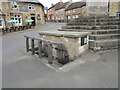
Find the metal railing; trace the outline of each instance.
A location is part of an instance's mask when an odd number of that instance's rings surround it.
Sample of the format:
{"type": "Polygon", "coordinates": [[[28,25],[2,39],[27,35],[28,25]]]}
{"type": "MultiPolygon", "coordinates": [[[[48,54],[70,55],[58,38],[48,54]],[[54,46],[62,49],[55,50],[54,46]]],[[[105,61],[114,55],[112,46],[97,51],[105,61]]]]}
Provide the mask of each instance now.
{"type": "Polygon", "coordinates": [[[9,27],[10,28],[4,27],[6,28],[1,28],[0,33],[1,31],[2,35],[6,34],[6,33],[19,31],[24,30],[31,29],[35,27],[34,25],[27,25],[25,26],[21,26],[9,27]]]}
{"type": "Polygon", "coordinates": [[[32,55],[36,55],[34,54],[38,55],[38,58],[41,59],[44,57],[47,57],[48,63],[51,64],[53,63],[53,59],[54,60],[62,64],[65,64],[69,62],[69,56],[67,51],[65,47],[62,43],[53,42],[53,41],[46,40],[39,38],[39,39],[27,36],[25,36],[26,40],[26,50],[27,52],[31,52],[32,55]],[[34,42],[37,41],[37,43],[34,42]]]}

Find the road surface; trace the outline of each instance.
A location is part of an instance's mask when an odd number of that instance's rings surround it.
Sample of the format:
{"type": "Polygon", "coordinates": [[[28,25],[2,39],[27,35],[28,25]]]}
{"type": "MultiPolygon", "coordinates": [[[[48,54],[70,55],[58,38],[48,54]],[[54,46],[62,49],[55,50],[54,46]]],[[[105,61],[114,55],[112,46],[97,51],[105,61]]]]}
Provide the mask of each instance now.
{"type": "Polygon", "coordinates": [[[35,56],[33,56],[25,52],[25,40],[24,36],[27,35],[31,36],[38,37],[38,31],[45,30],[57,30],[57,28],[61,28],[60,27],[65,24],[55,23],[49,23],[46,25],[44,25],[34,30],[29,30],[20,32],[16,32],[7,34],[2,37],[2,66],[2,87],[5,88],[117,88],[118,86],[118,54],[116,50],[109,52],[104,53],[98,60],[94,61],[89,61],[76,67],[68,71],[64,72],[57,72],[53,69],[44,64],[44,63],[35,56]]]}

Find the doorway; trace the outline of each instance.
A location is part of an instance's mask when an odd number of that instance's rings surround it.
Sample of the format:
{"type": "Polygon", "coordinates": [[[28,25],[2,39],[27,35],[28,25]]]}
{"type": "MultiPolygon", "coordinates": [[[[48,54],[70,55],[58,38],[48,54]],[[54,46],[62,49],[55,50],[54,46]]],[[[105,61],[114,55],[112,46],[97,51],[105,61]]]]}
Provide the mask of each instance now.
{"type": "Polygon", "coordinates": [[[35,21],[31,22],[33,23],[31,24],[35,26],[36,24],[35,17],[32,17],[30,18],[35,21]]]}

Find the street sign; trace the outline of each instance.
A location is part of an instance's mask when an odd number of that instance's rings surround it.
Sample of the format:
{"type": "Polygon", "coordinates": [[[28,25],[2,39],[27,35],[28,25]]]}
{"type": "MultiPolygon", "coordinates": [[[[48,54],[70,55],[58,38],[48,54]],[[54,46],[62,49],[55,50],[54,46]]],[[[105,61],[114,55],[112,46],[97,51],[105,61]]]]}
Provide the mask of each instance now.
{"type": "Polygon", "coordinates": [[[20,7],[20,11],[28,11],[28,7],[26,6],[20,6],[19,9],[20,7]]]}

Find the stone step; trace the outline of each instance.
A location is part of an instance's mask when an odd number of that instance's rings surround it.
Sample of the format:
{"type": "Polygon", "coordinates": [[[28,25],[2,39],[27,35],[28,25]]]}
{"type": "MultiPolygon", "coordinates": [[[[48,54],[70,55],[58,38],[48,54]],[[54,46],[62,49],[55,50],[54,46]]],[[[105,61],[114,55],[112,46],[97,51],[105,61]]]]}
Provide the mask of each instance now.
{"type": "Polygon", "coordinates": [[[94,18],[99,19],[110,19],[119,18],[115,16],[89,16],[87,17],[81,17],[76,19],[76,20],[80,20],[83,19],[81,20],[90,19],[96,19],[94,18]]]}
{"type": "Polygon", "coordinates": [[[111,25],[99,26],[84,26],[80,25],[82,26],[63,26],[62,29],[89,29],[87,30],[91,29],[89,30],[93,29],[91,30],[98,29],[96,30],[101,29],[120,29],[120,27],[117,25],[111,25]]]}
{"type": "Polygon", "coordinates": [[[67,31],[80,32],[91,32],[91,33],[96,35],[97,34],[120,34],[120,30],[116,29],[112,29],[111,31],[111,29],[105,30],[89,30],[77,29],[58,29],[58,31],[67,31]]]}
{"type": "Polygon", "coordinates": [[[107,39],[103,40],[99,40],[89,41],[89,47],[94,50],[97,50],[105,48],[109,48],[110,50],[111,46],[113,48],[114,47],[118,48],[119,45],[120,47],[120,39],[107,39]]]}
{"type": "Polygon", "coordinates": [[[120,25],[120,21],[115,21],[111,22],[95,22],[97,23],[93,22],[89,23],[91,22],[74,22],[68,23],[65,25],[69,26],[72,26],[77,25],[75,26],[80,25],[90,25],[88,26],[93,25],[120,25]]]}
{"type": "Polygon", "coordinates": [[[96,40],[109,39],[119,39],[120,35],[118,34],[98,34],[96,35],[90,35],[89,39],[92,40],[96,40]]]}
{"type": "Polygon", "coordinates": [[[115,21],[120,21],[120,19],[116,18],[112,19],[85,19],[81,20],[83,19],[72,21],[75,22],[107,22],[112,21],[110,22],[115,21]]]}

